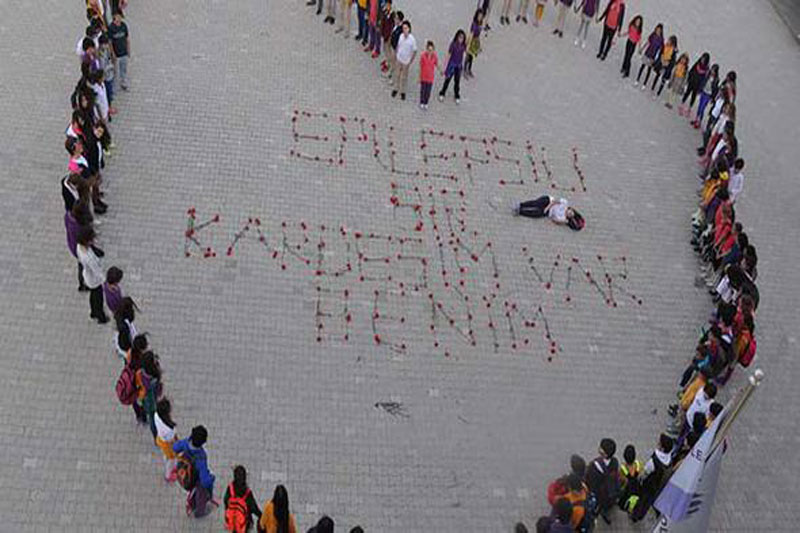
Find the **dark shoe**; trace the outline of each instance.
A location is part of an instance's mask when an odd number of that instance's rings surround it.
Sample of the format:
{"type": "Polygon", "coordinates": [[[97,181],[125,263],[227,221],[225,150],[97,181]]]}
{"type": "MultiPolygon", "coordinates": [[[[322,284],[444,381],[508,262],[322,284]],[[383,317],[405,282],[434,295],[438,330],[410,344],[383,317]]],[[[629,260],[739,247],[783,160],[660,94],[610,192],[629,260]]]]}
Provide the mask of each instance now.
{"type": "Polygon", "coordinates": [[[315,0],[308,0],[306,3],[307,6],[311,6],[316,4],[318,2],[315,0]]]}
{"type": "Polygon", "coordinates": [[[108,316],[104,314],[100,317],[93,317],[95,321],[99,324],[105,324],[109,322],[109,320],[108,316]]]}
{"type": "Polygon", "coordinates": [[[401,100],[405,101],[406,99],[406,95],[405,93],[401,93],[400,98],[401,96],[401,100]]]}
{"type": "Polygon", "coordinates": [[[392,98],[395,98],[397,96],[398,92],[397,90],[393,90],[391,94],[392,98]]]}
{"type": "Polygon", "coordinates": [[[108,211],[108,206],[104,203],[103,202],[98,200],[98,201],[94,203],[94,213],[100,215],[104,214],[108,211]]]}
{"type": "Polygon", "coordinates": [[[89,291],[89,288],[86,286],[82,284],[80,286],[79,284],[78,291],[81,292],[85,292],[89,291]]]}
{"type": "Polygon", "coordinates": [[[528,24],[528,21],[526,17],[522,17],[522,20],[524,24],[528,24]]]}
{"type": "Polygon", "coordinates": [[[521,16],[519,15],[517,15],[515,20],[518,24],[521,20],[521,16]]]}

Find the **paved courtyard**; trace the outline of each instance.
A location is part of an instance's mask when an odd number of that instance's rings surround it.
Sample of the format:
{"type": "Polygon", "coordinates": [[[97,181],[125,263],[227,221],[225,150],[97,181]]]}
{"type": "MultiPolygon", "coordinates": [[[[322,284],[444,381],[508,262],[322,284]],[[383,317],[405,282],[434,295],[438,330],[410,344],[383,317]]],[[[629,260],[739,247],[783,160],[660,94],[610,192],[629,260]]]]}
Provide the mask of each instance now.
{"type": "MultiPolygon", "coordinates": [[[[108,213],[99,229],[106,262],[125,270],[124,287],[142,309],[136,321],[159,353],[180,436],[200,422],[210,430],[208,450],[220,497],[235,464],[245,464],[260,505],[277,483],[285,483],[302,531],[328,513],[344,531],[359,523],[368,531],[509,531],[519,519],[531,525],[546,508],[545,488],[575,452],[591,457],[603,435],[648,450],[666,421],[665,410],[712,303],[695,282],[697,262],[688,243],[695,188],[696,131],[617,75],[623,46],[617,44],[605,65],[593,59],[601,28],[593,26],[586,51],[572,46],[577,20],[570,17],[564,39],[550,35],[555,9],[549,4],[543,28],[498,26],[499,0],[472,80],[462,83],[462,103],[433,101],[427,113],[417,108],[417,68],[410,79],[410,102],[394,101],[373,60],[320,21],[301,0],[132,1],[127,20],[132,33],[131,90],[118,98],[119,115],[111,125],[119,149],[106,169],[108,213]],[[544,221],[511,218],[507,205],[548,192],[569,198],[589,222],[580,234],[544,221]]],[[[67,162],[62,146],[71,92],[79,73],[74,46],[85,25],[79,2],[0,2],[0,117],[0,209],[6,230],[0,238],[0,340],[0,531],[221,531],[221,511],[199,522],[185,519],[180,489],[162,483],[160,456],[112,392],[120,366],[111,351],[112,328],[90,324],[85,295],[75,291],[73,259],[66,253],[58,182],[67,162]]],[[[758,364],[767,379],[733,429],[712,519],[714,531],[793,531],[797,515],[800,378],[797,360],[798,210],[800,48],[768,3],[739,0],[639,0],[627,9],[644,14],[646,29],[658,20],[694,55],[707,49],[723,67],[740,73],[737,132],[748,175],[737,212],[759,253],[758,364]]],[[[420,44],[431,38],[442,56],[456,28],[468,26],[474,2],[404,0],[402,4],[420,44]]],[[[745,380],[741,371],[723,393],[726,400],[745,380]]],[[[621,515],[610,530],[632,528],[621,515]]]]}

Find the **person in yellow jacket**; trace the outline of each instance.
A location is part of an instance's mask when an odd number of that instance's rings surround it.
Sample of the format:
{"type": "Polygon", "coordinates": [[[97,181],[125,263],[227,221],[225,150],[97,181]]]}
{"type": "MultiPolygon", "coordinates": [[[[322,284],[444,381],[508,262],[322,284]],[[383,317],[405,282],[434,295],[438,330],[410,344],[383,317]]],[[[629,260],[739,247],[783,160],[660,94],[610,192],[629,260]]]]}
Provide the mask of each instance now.
{"type": "Polygon", "coordinates": [[[618,503],[620,507],[624,509],[627,502],[631,496],[638,493],[640,488],[640,476],[643,470],[643,463],[637,459],[635,446],[628,444],[623,451],[623,461],[619,468],[620,478],[620,493],[618,503]]]}
{"type": "Polygon", "coordinates": [[[261,533],[297,533],[294,516],[289,512],[289,503],[287,489],[281,483],[275,487],[273,498],[265,503],[261,517],[258,523],[258,531],[261,533]]]}
{"type": "Polygon", "coordinates": [[[367,0],[357,0],[358,33],[355,40],[360,41],[362,46],[366,46],[368,38],[367,13],[367,7],[368,3],[367,0]]]}

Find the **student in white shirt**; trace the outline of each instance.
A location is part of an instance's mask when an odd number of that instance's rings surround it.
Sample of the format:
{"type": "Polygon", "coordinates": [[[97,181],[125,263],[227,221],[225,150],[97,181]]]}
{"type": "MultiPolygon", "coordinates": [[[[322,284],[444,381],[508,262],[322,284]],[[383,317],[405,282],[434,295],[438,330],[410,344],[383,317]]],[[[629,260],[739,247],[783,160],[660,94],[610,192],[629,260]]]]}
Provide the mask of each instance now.
{"type": "Polygon", "coordinates": [[[82,273],[84,283],[90,290],[90,317],[100,324],[108,323],[109,319],[104,310],[104,302],[102,286],[105,275],[100,260],[104,253],[94,246],[95,232],[91,226],[85,226],[78,231],[76,251],[79,261],[83,268],[82,273]]]}
{"type": "Polygon", "coordinates": [[[406,100],[406,90],[408,74],[410,67],[417,55],[417,44],[415,39],[411,32],[411,24],[407,21],[402,22],[402,32],[399,37],[396,49],[396,67],[394,83],[394,87],[392,93],[392,97],[396,97],[399,91],[402,100],[406,100]]]}
{"type": "Polygon", "coordinates": [[[156,444],[162,452],[165,466],[164,477],[166,481],[172,483],[177,479],[177,475],[176,466],[177,466],[176,455],[171,446],[178,440],[174,429],[176,425],[171,416],[171,405],[169,399],[163,398],[157,402],[154,418],[157,434],[156,439],[156,444]]]}
{"type": "Polygon", "coordinates": [[[717,388],[715,384],[709,381],[702,389],[697,392],[693,400],[686,413],[686,425],[687,429],[690,428],[691,422],[694,418],[695,413],[702,413],[707,416],[709,415],[709,409],[715,398],[717,393],[717,388]]]}
{"type": "Polygon", "coordinates": [[[104,74],[102,70],[97,70],[90,73],[88,81],[88,85],[95,95],[95,112],[96,118],[100,119],[107,123],[109,119],[109,103],[103,78],[104,74]]]}
{"type": "Polygon", "coordinates": [[[584,227],[585,223],[584,219],[574,208],[570,207],[568,201],[563,198],[557,199],[548,195],[544,195],[536,199],[520,203],[512,209],[514,216],[519,215],[531,218],[540,218],[547,217],[556,224],[561,224],[568,225],[572,230],[579,231],[584,227]]]}
{"type": "Polygon", "coordinates": [[[744,176],[743,171],[745,164],[744,160],[742,158],[738,158],[734,163],[734,167],[733,172],[729,178],[728,187],[729,196],[732,203],[735,203],[737,198],[742,193],[744,182],[744,176]]]}

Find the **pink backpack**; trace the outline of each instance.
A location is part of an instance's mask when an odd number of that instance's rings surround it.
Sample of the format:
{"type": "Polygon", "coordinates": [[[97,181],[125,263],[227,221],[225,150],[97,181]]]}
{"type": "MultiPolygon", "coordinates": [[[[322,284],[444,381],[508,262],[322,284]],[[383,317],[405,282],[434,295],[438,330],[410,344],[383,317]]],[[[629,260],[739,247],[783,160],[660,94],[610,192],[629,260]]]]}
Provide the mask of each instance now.
{"type": "Polygon", "coordinates": [[[125,405],[129,405],[133,404],[137,397],[137,389],[135,383],[135,373],[130,365],[125,365],[117,381],[116,388],[116,394],[121,404],[125,405]]]}

